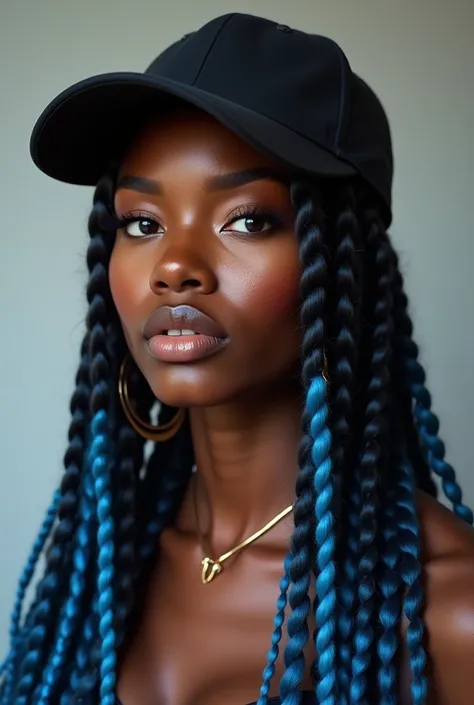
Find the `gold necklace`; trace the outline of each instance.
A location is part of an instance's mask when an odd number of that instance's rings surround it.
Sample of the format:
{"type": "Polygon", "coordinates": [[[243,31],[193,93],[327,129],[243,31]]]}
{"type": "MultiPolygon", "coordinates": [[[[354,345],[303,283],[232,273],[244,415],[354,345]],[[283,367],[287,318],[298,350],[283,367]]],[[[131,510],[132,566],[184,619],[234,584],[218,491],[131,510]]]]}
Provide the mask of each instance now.
{"type": "Polygon", "coordinates": [[[265,534],[294,509],[294,503],[287,507],[264,526],[256,532],[233,548],[224,553],[216,559],[213,559],[207,554],[211,552],[205,549],[204,545],[205,541],[200,525],[197,507],[197,493],[195,488],[193,493],[196,522],[198,533],[199,541],[203,555],[201,562],[201,578],[203,584],[208,584],[218,575],[222,572],[224,562],[265,534]]]}

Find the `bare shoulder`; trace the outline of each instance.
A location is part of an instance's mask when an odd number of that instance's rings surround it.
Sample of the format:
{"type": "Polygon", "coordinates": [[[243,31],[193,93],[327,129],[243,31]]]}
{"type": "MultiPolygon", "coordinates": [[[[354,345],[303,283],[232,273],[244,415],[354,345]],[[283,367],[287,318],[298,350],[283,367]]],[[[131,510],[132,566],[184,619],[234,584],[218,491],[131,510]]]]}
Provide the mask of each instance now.
{"type": "Polygon", "coordinates": [[[427,647],[430,660],[431,680],[437,703],[441,705],[452,703],[459,705],[471,705],[474,664],[474,530],[463,522],[435,500],[420,493],[417,502],[421,526],[425,583],[425,620],[427,631],[427,647]]]}

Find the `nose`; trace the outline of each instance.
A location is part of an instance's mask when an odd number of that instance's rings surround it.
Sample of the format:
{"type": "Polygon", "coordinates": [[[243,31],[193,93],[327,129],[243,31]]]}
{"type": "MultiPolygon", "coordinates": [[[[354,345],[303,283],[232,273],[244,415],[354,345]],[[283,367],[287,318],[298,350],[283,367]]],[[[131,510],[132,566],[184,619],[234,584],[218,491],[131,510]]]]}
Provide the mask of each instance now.
{"type": "Polygon", "coordinates": [[[157,294],[162,294],[169,291],[179,294],[191,291],[202,294],[211,294],[217,289],[217,278],[213,269],[196,251],[183,247],[171,246],[165,251],[157,262],[151,274],[150,285],[153,292],[157,294]]]}

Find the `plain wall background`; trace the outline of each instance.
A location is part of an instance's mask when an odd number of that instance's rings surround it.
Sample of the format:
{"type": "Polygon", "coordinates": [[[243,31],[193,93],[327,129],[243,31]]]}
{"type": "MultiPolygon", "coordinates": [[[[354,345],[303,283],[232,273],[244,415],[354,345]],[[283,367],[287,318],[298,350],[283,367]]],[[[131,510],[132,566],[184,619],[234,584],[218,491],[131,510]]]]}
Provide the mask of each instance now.
{"type": "Polygon", "coordinates": [[[402,255],[417,331],[448,450],[470,504],[474,504],[474,479],[471,446],[474,412],[474,395],[472,382],[474,239],[472,209],[474,173],[473,29],[474,6],[471,0],[252,0],[0,0],[0,273],[1,369],[0,442],[0,657],[7,645],[8,618],[18,576],[61,472],[69,420],[68,409],[83,328],[84,306],[86,223],[93,190],[61,184],[42,175],[29,160],[28,143],[33,124],[49,100],[72,83],[95,73],[120,70],[143,70],[165,46],[215,16],[236,10],[266,16],[302,30],[330,35],[342,45],[354,69],[373,86],[387,109],[392,126],[396,163],[393,236],[402,255]]]}

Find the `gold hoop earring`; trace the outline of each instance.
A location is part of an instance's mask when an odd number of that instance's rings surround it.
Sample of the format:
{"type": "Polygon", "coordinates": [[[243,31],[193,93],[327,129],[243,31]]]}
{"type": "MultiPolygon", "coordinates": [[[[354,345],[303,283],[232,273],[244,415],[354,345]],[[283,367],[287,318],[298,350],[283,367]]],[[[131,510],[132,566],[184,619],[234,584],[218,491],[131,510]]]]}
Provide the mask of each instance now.
{"type": "Polygon", "coordinates": [[[122,363],[120,369],[118,383],[118,388],[119,396],[124,413],[132,428],[141,436],[147,440],[155,442],[164,442],[170,439],[178,433],[184,422],[186,414],[185,409],[179,409],[174,417],[168,422],[159,426],[155,426],[139,418],[130,402],[128,386],[128,375],[131,359],[127,353],[122,363]]]}

